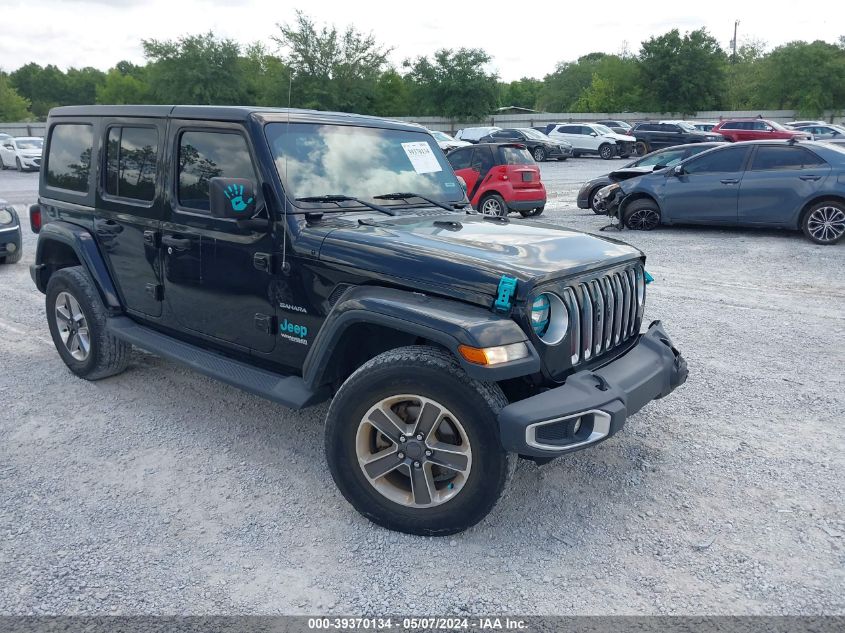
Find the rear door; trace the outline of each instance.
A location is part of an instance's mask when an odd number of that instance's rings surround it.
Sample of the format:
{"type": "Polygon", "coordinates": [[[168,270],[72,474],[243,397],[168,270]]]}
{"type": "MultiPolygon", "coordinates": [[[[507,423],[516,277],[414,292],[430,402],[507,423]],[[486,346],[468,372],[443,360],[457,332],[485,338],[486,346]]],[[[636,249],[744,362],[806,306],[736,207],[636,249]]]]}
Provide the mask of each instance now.
{"type": "Polygon", "coordinates": [[[552,138],[565,140],[572,144],[574,150],[584,150],[588,149],[587,145],[585,141],[585,136],[581,133],[582,126],[569,124],[565,125],[556,126],[549,134],[552,138]]]}
{"type": "Polygon", "coordinates": [[[684,173],[678,176],[668,173],[665,177],[665,183],[662,192],[661,208],[666,219],[678,223],[735,223],[738,218],[738,195],[744,167],[750,147],[746,146],[733,146],[714,151],[692,159],[684,163],[684,173]]]}
{"type": "Polygon", "coordinates": [[[654,134],[654,142],[651,144],[656,148],[664,148],[677,145],[681,143],[681,128],[675,124],[669,124],[663,123],[656,126],[657,130],[654,134]]]}
{"type": "Polygon", "coordinates": [[[161,221],[163,214],[163,190],[164,184],[162,151],[166,136],[166,125],[163,119],[141,118],[109,118],[103,120],[101,129],[102,139],[101,167],[95,202],[97,210],[94,221],[94,234],[109,267],[124,305],[129,312],[158,318],[162,313],[161,264],[159,254],[161,221]]]}
{"type": "MultiPolygon", "coordinates": [[[[167,189],[169,198],[169,216],[162,226],[164,292],[168,316],[175,327],[200,334],[233,347],[267,353],[275,346],[275,308],[272,299],[272,270],[261,270],[261,261],[270,261],[274,246],[270,234],[239,229],[235,220],[210,216],[209,181],[213,177],[245,178],[256,182],[256,192],[262,191],[252,149],[242,126],[234,123],[213,123],[172,120],[168,145],[173,154],[170,184],[167,189]]],[[[259,198],[257,208],[263,204],[259,198]]]]}
{"type": "Polygon", "coordinates": [[[782,225],[795,226],[798,210],[819,191],[831,171],[831,167],[815,153],[805,148],[785,145],[760,145],[756,147],[750,166],[742,180],[739,195],[739,220],[745,224],[782,225]]]}

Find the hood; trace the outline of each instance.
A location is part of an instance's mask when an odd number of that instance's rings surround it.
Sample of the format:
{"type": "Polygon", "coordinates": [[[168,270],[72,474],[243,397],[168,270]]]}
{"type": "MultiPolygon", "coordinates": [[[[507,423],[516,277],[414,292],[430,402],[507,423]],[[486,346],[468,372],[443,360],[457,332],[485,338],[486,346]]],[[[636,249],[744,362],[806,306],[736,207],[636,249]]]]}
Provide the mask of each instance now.
{"type": "Polygon", "coordinates": [[[445,214],[432,216],[368,217],[364,225],[350,221],[328,233],[323,241],[319,256],[321,261],[343,265],[395,280],[402,280],[408,285],[419,288],[459,286],[474,293],[494,295],[502,275],[512,276],[521,281],[518,291],[519,298],[536,283],[559,278],[643,256],[638,249],[613,239],[588,235],[568,228],[533,221],[511,220],[506,223],[489,219],[479,214],[445,214]]]}
{"type": "Polygon", "coordinates": [[[629,142],[636,142],[636,138],[632,136],[616,133],[615,132],[611,134],[604,135],[604,137],[613,139],[618,141],[629,142]]]}
{"type": "Polygon", "coordinates": [[[652,173],[655,171],[654,166],[643,166],[641,167],[629,167],[620,169],[609,173],[607,177],[613,182],[619,182],[625,180],[652,173]]]}

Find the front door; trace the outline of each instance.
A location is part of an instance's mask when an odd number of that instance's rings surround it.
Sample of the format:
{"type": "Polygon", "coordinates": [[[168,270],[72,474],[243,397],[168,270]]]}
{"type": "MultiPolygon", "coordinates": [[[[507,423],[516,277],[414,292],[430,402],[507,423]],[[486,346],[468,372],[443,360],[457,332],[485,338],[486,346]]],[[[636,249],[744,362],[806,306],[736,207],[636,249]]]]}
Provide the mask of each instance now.
{"type": "Polygon", "coordinates": [[[105,119],[102,130],[105,151],[101,157],[100,181],[97,187],[94,233],[127,311],[156,318],[162,314],[161,269],[159,255],[160,226],[163,210],[163,189],[164,185],[162,151],[165,141],[166,126],[161,119],[105,119]]]}
{"type": "MultiPolygon", "coordinates": [[[[164,295],[170,321],[175,328],[196,333],[235,347],[266,353],[273,349],[276,340],[275,309],[271,296],[273,241],[269,233],[239,229],[235,220],[211,217],[209,199],[209,180],[214,177],[245,178],[256,182],[256,191],[261,191],[252,151],[242,127],[230,124],[204,124],[200,127],[188,121],[172,121],[170,136],[173,155],[170,187],[170,218],[162,227],[162,244],[164,268],[164,295]]],[[[257,209],[263,201],[257,200],[257,209]]]]}
{"type": "Polygon", "coordinates": [[[745,224],[786,225],[794,226],[795,212],[821,188],[831,169],[829,165],[813,152],[799,146],[784,145],[761,145],[757,146],[749,168],[742,181],[739,194],[739,221],[745,224]]]}
{"type": "Polygon", "coordinates": [[[683,173],[676,175],[671,171],[666,175],[661,207],[665,219],[678,223],[688,222],[697,223],[732,223],[737,221],[738,215],[737,209],[739,189],[743,174],[743,169],[749,149],[747,146],[735,146],[714,151],[688,161],[683,164],[683,173]]]}

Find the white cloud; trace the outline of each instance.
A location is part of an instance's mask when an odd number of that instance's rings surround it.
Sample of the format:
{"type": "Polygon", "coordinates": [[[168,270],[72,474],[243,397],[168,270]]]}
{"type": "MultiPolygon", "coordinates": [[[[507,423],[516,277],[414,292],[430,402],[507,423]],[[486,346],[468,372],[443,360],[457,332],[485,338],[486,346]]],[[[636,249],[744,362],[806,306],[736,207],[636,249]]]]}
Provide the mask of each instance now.
{"type": "MultiPolygon", "coordinates": [[[[642,40],[676,27],[683,31],[705,26],[726,49],[733,34],[734,19],[740,19],[739,40],[753,38],[765,40],[770,47],[798,39],[835,41],[845,30],[840,19],[842,11],[840,0],[818,0],[806,17],[787,17],[768,2],[737,3],[719,0],[696,6],[684,2],[637,7],[626,1],[608,0],[593,12],[581,8],[576,11],[559,1],[542,0],[524,5],[471,4],[431,0],[415,6],[407,2],[353,2],[337,0],[312,0],[299,6],[318,22],[329,22],[341,27],[351,23],[364,32],[373,32],[379,42],[394,49],[390,59],[398,66],[404,59],[432,53],[436,48],[483,47],[494,57],[493,66],[506,81],[525,76],[541,77],[552,71],[557,61],[574,59],[592,51],[619,53],[625,41],[631,53],[637,51],[642,40]]],[[[31,61],[44,65],[109,68],[122,59],[143,62],[140,39],[167,39],[209,31],[245,44],[258,40],[275,49],[269,37],[276,32],[275,23],[293,20],[294,7],[271,0],[48,0],[3,0],[2,19],[6,33],[0,41],[0,69],[9,71],[31,61]]]]}

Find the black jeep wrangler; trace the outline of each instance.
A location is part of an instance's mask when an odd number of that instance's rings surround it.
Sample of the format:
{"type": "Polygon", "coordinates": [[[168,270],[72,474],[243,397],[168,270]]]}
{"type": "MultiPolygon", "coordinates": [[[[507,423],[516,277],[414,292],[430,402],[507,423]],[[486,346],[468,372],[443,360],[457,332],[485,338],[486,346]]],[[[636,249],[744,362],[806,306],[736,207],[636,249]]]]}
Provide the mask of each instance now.
{"type": "Polygon", "coordinates": [[[74,374],[92,381],[124,371],[132,345],[184,363],[200,372],[295,409],[331,400],[324,433],[327,462],[338,488],[356,509],[379,525],[411,533],[441,535],[463,530],[481,520],[498,500],[516,455],[543,462],[607,439],[650,400],[667,395],[687,378],[686,364],[658,321],[641,334],[647,278],[643,253],[625,244],[535,222],[475,214],[437,142],[420,126],[361,116],[308,111],[188,106],[80,106],[57,108],[50,112],[38,203],[31,210],[33,230],[40,229],[32,278],[46,297],[46,319],[60,357],[74,374]]]}

